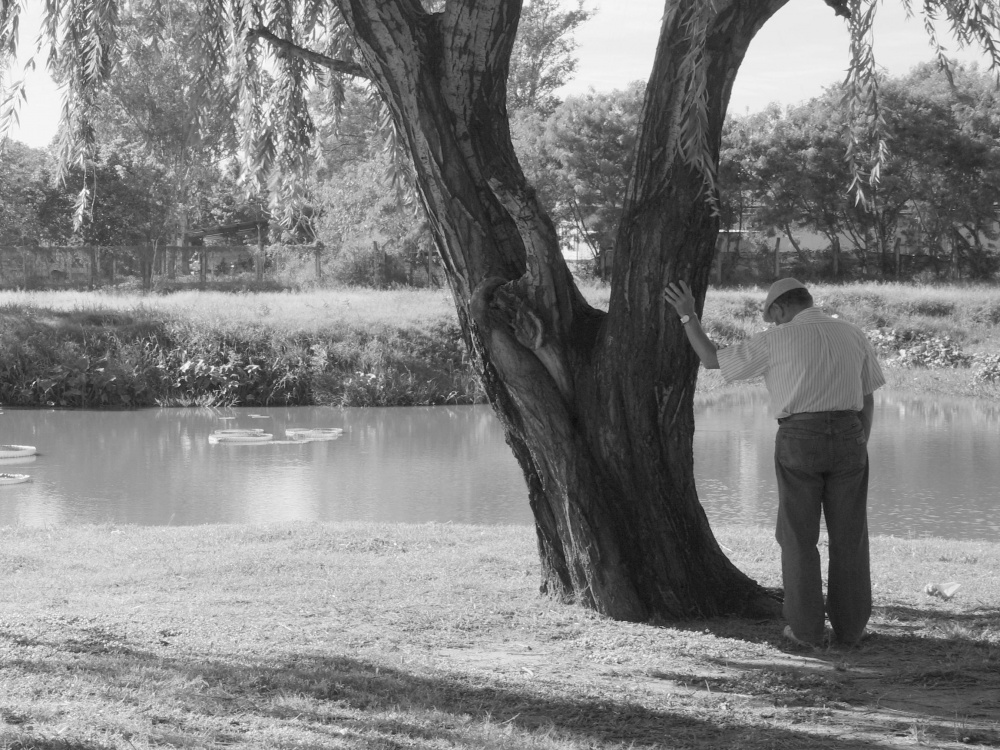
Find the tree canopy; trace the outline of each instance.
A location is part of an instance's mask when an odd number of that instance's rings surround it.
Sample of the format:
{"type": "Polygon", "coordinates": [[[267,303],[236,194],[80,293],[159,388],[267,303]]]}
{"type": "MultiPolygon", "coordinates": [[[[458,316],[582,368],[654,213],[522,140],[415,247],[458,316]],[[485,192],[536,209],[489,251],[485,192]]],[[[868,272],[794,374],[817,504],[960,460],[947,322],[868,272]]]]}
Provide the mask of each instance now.
{"type": "Polygon", "coordinates": [[[762,113],[730,118],[723,140],[722,164],[730,183],[723,190],[723,205],[732,209],[742,198],[744,219],[761,228],[775,227],[797,248],[794,229],[809,229],[827,237],[833,252],[833,276],[838,275],[836,254],[843,240],[863,264],[873,254],[878,260],[868,273],[890,278],[896,275],[892,253],[898,239],[903,241],[908,252],[925,256],[932,272],[939,275],[946,267],[975,279],[987,278],[995,269],[995,259],[984,244],[995,234],[997,182],[1000,177],[997,121],[1000,116],[1000,95],[991,74],[959,66],[946,75],[933,64],[923,64],[906,76],[880,79],[884,132],[893,153],[877,184],[870,188],[868,206],[859,206],[845,190],[851,176],[844,159],[843,132],[848,126],[842,106],[843,89],[833,85],[824,95],[782,112],[773,107],[762,113]]]}

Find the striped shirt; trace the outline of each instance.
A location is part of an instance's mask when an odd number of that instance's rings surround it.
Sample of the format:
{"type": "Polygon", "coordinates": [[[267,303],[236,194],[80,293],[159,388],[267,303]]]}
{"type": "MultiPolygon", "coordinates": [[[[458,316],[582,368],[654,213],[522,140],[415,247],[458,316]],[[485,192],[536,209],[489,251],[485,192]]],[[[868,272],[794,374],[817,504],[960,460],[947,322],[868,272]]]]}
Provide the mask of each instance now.
{"type": "Polygon", "coordinates": [[[765,330],[740,343],[718,350],[718,357],[721,373],[727,382],[763,376],[770,397],[772,414],[777,418],[803,412],[861,410],[864,397],[886,383],[873,348],[864,333],[855,325],[831,317],[813,307],[801,311],[788,323],[765,330]]]}

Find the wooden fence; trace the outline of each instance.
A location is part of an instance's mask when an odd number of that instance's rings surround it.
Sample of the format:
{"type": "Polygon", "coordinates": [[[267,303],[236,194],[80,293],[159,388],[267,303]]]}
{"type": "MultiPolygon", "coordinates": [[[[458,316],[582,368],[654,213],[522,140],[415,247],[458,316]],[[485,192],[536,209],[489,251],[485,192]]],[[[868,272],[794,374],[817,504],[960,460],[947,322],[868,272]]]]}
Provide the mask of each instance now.
{"type": "MultiPolygon", "coordinates": [[[[227,276],[252,274],[258,282],[268,277],[296,275],[300,278],[322,279],[329,271],[330,256],[321,245],[229,245],[173,246],[135,245],[131,246],[18,247],[0,246],[0,288],[79,287],[95,288],[117,284],[129,277],[140,279],[144,289],[152,288],[154,278],[180,281],[184,279],[204,283],[211,279],[219,280],[227,276]]],[[[435,254],[425,252],[404,258],[406,283],[419,286],[444,284],[443,272],[435,254]]],[[[372,255],[372,279],[388,283],[385,252],[376,244],[372,255]]]]}
{"type": "Polygon", "coordinates": [[[0,287],[87,286],[96,287],[117,283],[127,276],[139,277],[147,288],[155,275],[176,278],[198,276],[204,282],[208,277],[241,270],[256,270],[258,279],[263,278],[263,251],[256,246],[233,245],[175,246],[136,245],[132,246],[15,247],[7,246],[0,247],[0,287]]]}

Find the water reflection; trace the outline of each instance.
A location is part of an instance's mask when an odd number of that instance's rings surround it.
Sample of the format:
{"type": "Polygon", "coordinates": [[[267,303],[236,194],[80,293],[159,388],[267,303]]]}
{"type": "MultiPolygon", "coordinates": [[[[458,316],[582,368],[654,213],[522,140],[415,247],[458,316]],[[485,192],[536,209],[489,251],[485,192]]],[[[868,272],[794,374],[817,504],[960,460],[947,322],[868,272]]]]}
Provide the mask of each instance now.
{"type": "MultiPolygon", "coordinates": [[[[869,450],[872,467],[869,497],[869,520],[872,533],[882,534],[996,539],[1000,528],[1000,406],[997,402],[947,397],[917,397],[879,390],[876,400],[875,424],[869,450]]],[[[760,390],[745,390],[719,397],[701,396],[696,405],[695,461],[701,499],[710,518],[756,525],[773,525],[777,502],[773,465],[774,420],[767,413],[767,394],[760,390]]]]}
{"type": "MultiPolygon", "coordinates": [[[[129,412],[31,410],[7,409],[0,417],[0,443],[37,445],[40,455],[18,465],[0,465],[0,472],[31,474],[30,484],[0,486],[0,525],[41,525],[106,522],[148,525],[292,521],[297,520],[532,524],[523,479],[489,407],[462,407],[333,409],[297,407],[264,409],[157,409],[129,412]],[[343,436],[335,441],[261,445],[210,444],[207,437],[219,428],[262,428],[280,438],[289,427],[343,427],[343,436]]],[[[1000,526],[1000,403],[954,398],[923,399],[879,391],[876,401],[876,424],[870,449],[873,467],[870,496],[870,525],[874,534],[996,539],[1000,526]]],[[[751,389],[699,397],[696,403],[695,468],[701,499],[712,522],[772,526],[777,504],[772,455],[776,425],[767,413],[766,393],[751,389]]]]}
{"type": "Polygon", "coordinates": [[[414,522],[531,523],[523,480],[490,410],[479,407],[332,409],[295,408],[213,410],[187,409],[127,412],[6,410],[0,418],[0,442],[36,445],[41,455],[28,471],[33,482],[1,488],[0,524],[34,525],[113,522],[150,525],[315,520],[321,521],[358,520],[414,522]],[[288,427],[342,427],[345,432],[339,440],[289,444],[241,445],[208,443],[208,437],[215,429],[260,427],[280,438],[288,427]]]}

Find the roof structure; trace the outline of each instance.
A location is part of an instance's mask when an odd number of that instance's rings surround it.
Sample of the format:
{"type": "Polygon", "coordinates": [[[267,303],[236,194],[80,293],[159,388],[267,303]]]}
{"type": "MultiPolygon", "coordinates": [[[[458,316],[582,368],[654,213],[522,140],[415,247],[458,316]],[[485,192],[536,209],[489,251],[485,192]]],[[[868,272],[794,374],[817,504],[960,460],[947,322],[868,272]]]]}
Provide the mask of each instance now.
{"type": "Polygon", "coordinates": [[[188,231],[184,233],[184,244],[216,244],[209,240],[221,240],[228,241],[239,240],[239,245],[249,238],[256,240],[261,236],[260,231],[265,237],[268,227],[268,222],[265,218],[231,223],[214,225],[188,231]]]}

